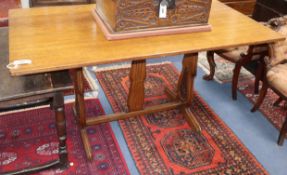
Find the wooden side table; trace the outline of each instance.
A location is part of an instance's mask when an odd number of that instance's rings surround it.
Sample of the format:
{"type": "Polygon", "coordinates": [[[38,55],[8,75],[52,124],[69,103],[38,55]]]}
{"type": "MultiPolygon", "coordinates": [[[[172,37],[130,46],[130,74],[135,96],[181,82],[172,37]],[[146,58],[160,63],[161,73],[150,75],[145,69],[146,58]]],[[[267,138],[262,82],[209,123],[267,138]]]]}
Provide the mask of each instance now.
{"type": "Polygon", "coordinates": [[[31,173],[50,168],[55,167],[66,168],[68,165],[68,155],[66,143],[66,125],[64,109],[64,99],[62,93],[63,91],[72,89],[73,88],[69,73],[66,71],[62,71],[51,73],[37,74],[18,77],[11,77],[9,70],[5,67],[8,63],[8,29],[3,27],[0,31],[0,46],[1,50],[0,55],[0,73],[1,77],[0,96],[0,112],[7,111],[24,108],[31,106],[35,106],[41,104],[50,104],[51,108],[55,111],[55,120],[57,132],[59,143],[59,158],[54,161],[48,162],[45,164],[34,167],[30,167],[26,169],[21,170],[17,170],[13,172],[2,172],[0,173],[15,174],[22,174],[31,173]]]}

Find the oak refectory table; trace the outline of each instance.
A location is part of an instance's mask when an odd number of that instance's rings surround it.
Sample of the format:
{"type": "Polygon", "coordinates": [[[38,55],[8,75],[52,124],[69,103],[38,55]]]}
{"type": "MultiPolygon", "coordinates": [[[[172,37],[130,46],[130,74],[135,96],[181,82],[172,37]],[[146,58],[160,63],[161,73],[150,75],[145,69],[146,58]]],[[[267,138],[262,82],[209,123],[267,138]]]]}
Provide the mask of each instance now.
{"type": "Polygon", "coordinates": [[[70,69],[75,69],[74,80],[76,99],[75,107],[78,120],[81,127],[81,134],[87,156],[90,160],[92,158],[91,149],[87,138],[86,127],[92,125],[136,116],[145,114],[178,108],[182,111],[187,121],[194,130],[200,132],[201,128],[189,107],[193,97],[193,90],[194,78],[196,75],[198,52],[245,45],[252,45],[265,43],[270,44],[284,39],[284,37],[256,22],[244,15],[234,10],[215,0],[213,0],[210,13],[209,22],[213,29],[209,32],[203,32],[184,34],[160,36],[111,41],[106,40],[102,32],[93,19],[91,11],[94,9],[95,5],[86,5],[59,7],[49,7],[29,9],[17,9],[9,12],[9,38],[10,62],[20,59],[28,59],[32,60],[32,64],[28,65],[21,65],[16,69],[10,70],[11,74],[15,76],[48,72],[70,69]],[[86,66],[110,63],[120,62],[123,61],[132,61],[130,76],[131,83],[127,102],[129,111],[110,115],[91,118],[86,118],[83,91],[83,80],[82,67],[86,66]],[[173,101],[169,103],[145,108],[143,108],[144,96],[144,83],[146,72],[146,59],[164,56],[178,55],[179,54],[184,54],[181,71],[176,92],[167,89],[166,92],[173,101]]]}

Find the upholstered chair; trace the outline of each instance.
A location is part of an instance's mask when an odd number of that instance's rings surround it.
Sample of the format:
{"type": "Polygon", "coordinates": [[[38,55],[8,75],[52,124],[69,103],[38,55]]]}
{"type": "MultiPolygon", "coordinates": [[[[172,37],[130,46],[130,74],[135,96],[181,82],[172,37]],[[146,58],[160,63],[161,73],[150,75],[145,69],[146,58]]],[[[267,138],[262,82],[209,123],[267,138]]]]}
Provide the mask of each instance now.
{"type": "MultiPolygon", "coordinates": [[[[276,101],[277,105],[281,100],[287,100],[287,42],[285,39],[284,41],[278,42],[274,44],[269,46],[270,57],[265,59],[266,68],[263,79],[263,84],[257,101],[251,111],[253,112],[257,110],[263,101],[269,87],[270,88],[281,97],[276,101]]],[[[287,37],[287,16],[283,17],[271,19],[268,23],[269,26],[276,31],[287,37]]],[[[278,140],[278,144],[282,146],[287,130],[287,121],[286,119],[281,129],[280,134],[278,140]]]]}
{"type": "Polygon", "coordinates": [[[263,63],[263,58],[268,55],[268,49],[267,45],[256,45],[252,46],[245,46],[233,48],[224,49],[212,51],[208,51],[207,53],[207,57],[210,68],[210,74],[203,77],[206,80],[212,80],[214,76],[216,64],[214,60],[214,54],[216,54],[225,59],[235,64],[234,71],[233,69],[232,88],[232,97],[235,101],[237,98],[237,87],[240,71],[242,66],[246,66],[249,63],[254,62],[258,62],[257,67],[256,69],[250,70],[255,76],[255,93],[258,93],[258,88],[262,70],[263,66],[262,61],[263,63]]]}

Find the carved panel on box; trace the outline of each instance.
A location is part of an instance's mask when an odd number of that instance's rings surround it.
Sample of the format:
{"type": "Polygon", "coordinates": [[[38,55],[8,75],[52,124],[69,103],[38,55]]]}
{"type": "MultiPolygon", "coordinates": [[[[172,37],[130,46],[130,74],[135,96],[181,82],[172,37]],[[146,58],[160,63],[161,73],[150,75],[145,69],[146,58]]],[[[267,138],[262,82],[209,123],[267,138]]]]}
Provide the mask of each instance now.
{"type": "Polygon", "coordinates": [[[207,23],[208,19],[209,11],[210,9],[206,8],[210,5],[210,2],[208,1],[204,1],[186,0],[177,0],[176,3],[176,8],[174,14],[171,16],[172,20],[173,23],[190,24],[196,24],[207,23]]]}
{"type": "Polygon", "coordinates": [[[140,0],[136,1],[126,0],[117,0],[116,21],[115,25],[116,31],[126,31],[140,29],[149,28],[153,28],[159,26],[166,26],[192,24],[200,24],[207,23],[208,19],[210,2],[209,0],[204,1],[196,0],[170,0],[171,5],[167,11],[167,18],[159,18],[159,8],[161,0],[140,0]]]}
{"type": "Polygon", "coordinates": [[[116,31],[123,31],[127,30],[143,28],[152,27],[156,26],[157,22],[157,16],[154,4],[154,1],[150,1],[142,0],[136,1],[122,0],[118,0],[118,9],[116,12],[116,17],[117,15],[116,22],[116,31]]]}

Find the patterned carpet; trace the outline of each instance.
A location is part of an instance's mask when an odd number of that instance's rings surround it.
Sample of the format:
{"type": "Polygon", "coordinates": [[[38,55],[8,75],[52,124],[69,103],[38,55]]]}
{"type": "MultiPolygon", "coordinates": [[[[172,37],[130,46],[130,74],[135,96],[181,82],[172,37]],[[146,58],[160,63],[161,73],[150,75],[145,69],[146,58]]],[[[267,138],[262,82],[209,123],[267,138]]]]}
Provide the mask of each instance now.
{"type": "MultiPolygon", "coordinates": [[[[208,106],[199,95],[195,91],[195,98],[191,107],[203,130],[201,135],[192,131],[178,110],[174,110],[141,116],[119,122],[130,151],[140,173],[144,175],[149,174],[181,175],[182,174],[200,174],[204,175],[209,174],[268,174],[255,158],[224,123],[208,106]]],[[[178,73],[171,63],[158,65],[147,66],[147,77],[145,85],[145,106],[150,106],[161,103],[167,102],[168,100],[164,92],[164,87],[175,88],[178,77],[178,73]]],[[[114,112],[127,111],[127,106],[126,102],[129,84],[129,68],[121,68],[123,69],[109,70],[96,72],[97,77],[106,94],[114,112]]]]}
{"type": "MultiPolygon", "coordinates": [[[[215,59],[216,67],[215,71],[214,80],[220,83],[227,83],[232,81],[233,71],[235,64],[223,59],[215,54],[215,59]]],[[[199,55],[198,65],[202,68],[205,73],[209,74],[209,65],[206,56],[206,52],[201,52],[199,55]]],[[[246,80],[251,78],[254,76],[244,68],[242,68],[240,73],[239,80],[240,81],[246,80]]]]}
{"type": "MultiPolygon", "coordinates": [[[[279,130],[280,130],[285,120],[286,114],[286,105],[284,108],[285,102],[281,102],[280,106],[273,106],[274,102],[278,99],[279,96],[276,94],[270,89],[269,88],[266,96],[264,100],[259,109],[264,115],[274,126],[276,128],[279,130]]],[[[254,81],[252,80],[247,80],[245,81],[239,82],[239,90],[243,95],[247,97],[249,101],[253,104],[255,103],[258,96],[253,93],[254,91],[254,81]]]]}
{"type": "MultiPolygon", "coordinates": [[[[47,106],[40,108],[7,114],[0,114],[0,174],[2,172],[14,170],[29,166],[37,165],[57,158],[58,147],[53,114],[47,106]]],[[[66,104],[67,131],[69,160],[74,165],[63,171],[59,169],[55,170],[50,170],[41,172],[42,175],[66,174],[71,175],[75,174],[80,175],[88,175],[92,174],[99,175],[117,174],[120,175],[129,174],[129,173],[110,126],[109,124],[102,124],[98,126],[89,127],[87,130],[92,147],[94,158],[93,162],[88,162],[85,156],[78,126],[76,125],[72,110],[73,103],[66,104]]],[[[96,99],[90,99],[86,101],[88,116],[100,115],[103,114],[103,110],[98,100],[96,99]]]]}
{"type": "MultiPolygon", "coordinates": [[[[275,107],[277,106],[273,106],[273,103],[278,99],[278,95],[276,95],[270,88],[264,100],[264,101],[259,110],[263,113],[266,118],[279,130],[280,130],[282,126],[285,119],[286,113],[286,107],[285,109],[283,105],[286,103],[281,103],[281,106],[275,107]]],[[[254,104],[258,96],[258,95],[254,94],[254,81],[252,78],[252,74],[247,71],[244,67],[241,71],[238,88],[241,93],[248,98],[249,101],[254,104]]],[[[215,77],[216,80],[219,80],[219,82],[230,82],[232,79],[233,72],[232,72],[234,65],[234,64],[227,61],[217,56],[215,59],[217,66],[215,77]]],[[[202,69],[207,73],[209,73],[209,68],[205,53],[201,53],[200,57],[199,58],[199,64],[202,69]]]]}

